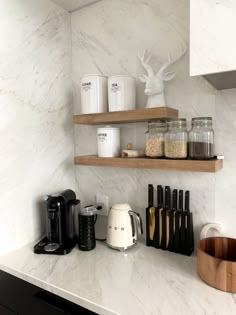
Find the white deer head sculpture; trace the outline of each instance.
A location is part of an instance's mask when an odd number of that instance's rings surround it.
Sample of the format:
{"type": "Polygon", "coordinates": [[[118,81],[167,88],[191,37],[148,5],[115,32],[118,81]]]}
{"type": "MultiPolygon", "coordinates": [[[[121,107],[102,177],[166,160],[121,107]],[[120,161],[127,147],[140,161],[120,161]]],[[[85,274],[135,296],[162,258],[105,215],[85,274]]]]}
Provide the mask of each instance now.
{"type": "Polygon", "coordinates": [[[162,65],[158,72],[155,74],[153,68],[148,64],[152,56],[150,53],[148,55],[146,48],[144,51],[142,57],[139,53],[138,56],[143,66],[147,72],[147,75],[140,75],[140,79],[142,82],[146,82],[145,90],[144,91],[148,98],[146,108],[150,108],[157,107],[166,106],[164,92],[164,82],[172,80],[175,77],[176,73],[167,71],[167,68],[181,58],[186,52],[186,48],[182,46],[182,50],[180,55],[176,59],[172,61],[169,52],[168,55],[168,61],[162,65]]]}

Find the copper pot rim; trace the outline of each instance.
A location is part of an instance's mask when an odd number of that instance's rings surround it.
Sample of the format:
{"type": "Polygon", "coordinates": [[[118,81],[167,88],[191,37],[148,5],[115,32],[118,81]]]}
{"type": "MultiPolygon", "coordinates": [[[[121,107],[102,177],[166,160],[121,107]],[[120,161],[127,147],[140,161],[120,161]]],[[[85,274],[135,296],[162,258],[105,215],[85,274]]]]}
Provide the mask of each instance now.
{"type": "Polygon", "coordinates": [[[229,260],[221,258],[211,255],[205,251],[201,248],[200,247],[201,243],[205,240],[210,239],[226,239],[234,241],[236,244],[236,239],[234,238],[227,237],[221,236],[217,236],[215,237],[207,237],[203,239],[198,242],[198,249],[197,247],[198,251],[199,251],[207,256],[211,257],[212,258],[220,260],[224,262],[229,262],[235,264],[236,264],[236,261],[229,260]]]}

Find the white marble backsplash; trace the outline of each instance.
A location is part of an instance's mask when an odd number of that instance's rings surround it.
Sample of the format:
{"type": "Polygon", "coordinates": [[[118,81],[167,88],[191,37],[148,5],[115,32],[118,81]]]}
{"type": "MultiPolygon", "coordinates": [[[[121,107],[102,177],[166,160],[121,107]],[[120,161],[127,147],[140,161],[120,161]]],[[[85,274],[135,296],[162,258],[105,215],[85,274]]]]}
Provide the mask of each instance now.
{"type": "MultiPolygon", "coordinates": [[[[106,75],[119,74],[130,74],[138,78],[144,71],[137,57],[137,52],[147,48],[151,50],[154,56],[151,61],[157,70],[166,59],[169,51],[173,57],[179,54],[182,42],[188,46],[189,34],[189,1],[161,0],[103,0],[90,7],[91,8],[72,13],[72,73],[74,92],[74,113],[80,113],[80,93],[79,84],[81,75],[88,73],[101,73],[106,75]]],[[[92,202],[96,192],[100,191],[107,194],[110,199],[110,205],[117,202],[129,202],[134,209],[139,210],[144,219],[144,210],[147,205],[147,187],[149,183],[167,185],[173,188],[191,190],[191,208],[194,214],[194,219],[197,236],[203,224],[216,220],[215,202],[216,190],[216,174],[169,171],[82,167],[76,167],[76,177],[78,193],[84,204],[92,202]]],[[[177,72],[175,79],[166,84],[166,97],[168,106],[179,109],[180,117],[192,118],[198,116],[212,116],[215,120],[215,90],[202,78],[189,78],[189,51],[181,60],[169,69],[177,72]]],[[[76,152],[79,155],[96,153],[96,127],[75,126],[76,152]]],[[[122,146],[125,147],[128,142],[132,142],[135,147],[143,148],[147,124],[129,124],[122,127],[122,146]]],[[[144,85],[137,80],[137,108],[143,108],[147,102],[143,92],[144,85]]]]}
{"type": "Polygon", "coordinates": [[[216,143],[219,153],[225,155],[224,168],[220,172],[216,174],[215,201],[216,221],[224,223],[225,233],[236,238],[236,231],[235,227],[236,217],[236,201],[235,197],[236,187],[236,161],[235,163],[236,155],[236,89],[220,91],[216,98],[216,143]]]}
{"type": "MultiPolygon", "coordinates": [[[[144,210],[147,204],[147,183],[169,185],[173,188],[191,189],[191,203],[198,240],[198,233],[203,224],[214,221],[222,222],[225,226],[225,234],[236,237],[234,224],[236,217],[234,195],[236,188],[235,179],[236,171],[234,159],[235,151],[235,126],[236,90],[217,92],[201,77],[191,78],[189,74],[189,52],[177,63],[170,68],[178,73],[174,80],[166,84],[166,98],[168,106],[179,109],[180,117],[192,118],[198,116],[212,116],[215,123],[217,153],[225,155],[224,169],[215,174],[165,171],[90,167],[73,167],[74,141],[77,155],[96,154],[96,127],[75,125],[75,141],[71,122],[72,110],[72,85],[74,97],[74,113],[80,113],[80,76],[87,73],[101,73],[108,76],[114,74],[130,74],[138,78],[144,71],[137,57],[138,51],[142,52],[144,48],[150,49],[154,56],[151,61],[157,70],[166,59],[169,50],[173,57],[179,54],[182,42],[189,46],[189,0],[103,0],[70,15],[65,11],[47,0],[2,0],[0,14],[0,126],[1,130],[0,179],[1,198],[0,221],[0,254],[38,239],[44,230],[44,215],[40,203],[44,194],[75,186],[75,176],[78,196],[82,201],[82,205],[92,203],[96,192],[101,191],[110,197],[110,205],[117,202],[129,202],[133,208],[139,211],[144,218],[144,210]],[[71,49],[71,29],[72,31],[72,52],[71,49]]],[[[147,123],[121,125],[122,147],[131,142],[138,148],[143,148],[147,123]]],[[[144,92],[144,84],[137,80],[137,108],[143,108],[146,103],[144,92]]]]}
{"type": "Polygon", "coordinates": [[[0,138],[0,185],[1,197],[0,220],[0,254],[15,248],[22,246],[39,238],[45,229],[45,213],[41,205],[43,195],[70,187],[74,188],[75,183],[74,178],[73,155],[74,155],[73,128],[71,123],[72,109],[71,80],[71,49],[70,16],[67,12],[46,0],[2,0],[0,14],[0,138]]]}

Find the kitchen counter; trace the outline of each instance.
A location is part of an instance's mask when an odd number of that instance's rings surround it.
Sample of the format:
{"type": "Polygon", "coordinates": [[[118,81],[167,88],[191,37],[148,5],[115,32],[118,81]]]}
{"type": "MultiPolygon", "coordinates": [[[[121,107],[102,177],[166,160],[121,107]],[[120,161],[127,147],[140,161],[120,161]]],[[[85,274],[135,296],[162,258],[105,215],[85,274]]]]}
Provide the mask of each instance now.
{"type": "Polygon", "coordinates": [[[196,272],[196,257],[187,257],[147,247],[139,242],[135,247],[124,253],[109,249],[106,244],[97,242],[97,248],[89,252],[81,252],[76,248],[69,254],[65,256],[50,256],[32,254],[32,244],[0,258],[0,269],[51,292],[102,315],[110,314],[133,315],[155,315],[159,314],[168,315],[176,314],[187,315],[194,314],[198,315],[205,314],[231,315],[236,314],[236,295],[222,292],[208,286],[199,279],[196,272]]]}

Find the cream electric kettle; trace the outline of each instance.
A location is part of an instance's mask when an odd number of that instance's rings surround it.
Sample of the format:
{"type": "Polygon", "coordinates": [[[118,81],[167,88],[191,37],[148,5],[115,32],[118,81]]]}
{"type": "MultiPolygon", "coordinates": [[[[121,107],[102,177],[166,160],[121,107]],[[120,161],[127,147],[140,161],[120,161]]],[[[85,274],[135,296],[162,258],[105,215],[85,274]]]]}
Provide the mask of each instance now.
{"type": "Polygon", "coordinates": [[[129,204],[114,204],[111,209],[108,218],[107,235],[107,239],[106,241],[108,246],[122,251],[136,244],[138,235],[143,233],[142,225],[142,221],[140,215],[132,210],[129,204]]]}

